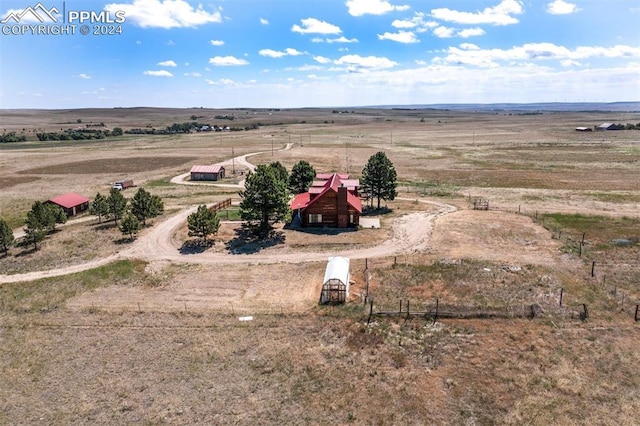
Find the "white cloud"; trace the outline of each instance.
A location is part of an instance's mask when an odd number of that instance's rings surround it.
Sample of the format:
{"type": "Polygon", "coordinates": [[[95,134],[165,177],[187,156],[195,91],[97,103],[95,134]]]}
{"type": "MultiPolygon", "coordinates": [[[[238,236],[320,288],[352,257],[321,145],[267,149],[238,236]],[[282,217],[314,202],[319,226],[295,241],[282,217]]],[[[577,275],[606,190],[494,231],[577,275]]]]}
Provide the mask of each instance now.
{"type": "Polygon", "coordinates": [[[355,38],[349,39],[343,36],[342,37],[330,39],[328,38],[324,40],[328,43],[355,43],[359,42],[357,38],[355,38]]]}
{"type": "Polygon", "coordinates": [[[77,77],[83,79],[87,80],[92,78],[87,74],[86,73],[82,73],[77,76],[77,77]]]}
{"type": "Polygon", "coordinates": [[[333,62],[338,65],[346,65],[351,72],[361,68],[368,69],[380,69],[391,68],[399,64],[393,61],[392,61],[385,57],[381,57],[371,56],[363,57],[359,55],[346,55],[333,62]]]}
{"type": "Polygon", "coordinates": [[[259,20],[262,25],[269,25],[269,21],[268,20],[264,18],[260,18],[260,20],[259,20]]]}
{"type": "Polygon", "coordinates": [[[168,40],[166,43],[166,45],[170,46],[174,46],[177,44],[172,40],[168,40]]]}
{"type": "Polygon", "coordinates": [[[270,49],[263,49],[258,52],[261,56],[264,56],[274,58],[278,58],[286,56],[297,56],[305,54],[305,53],[292,48],[288,48],[283,51],[277,51],[270,49]]]}
{"type": "Polygon", "coordinates": [[[581,10],[576,4],[570,3],[563,0],[554,0],[552,3],[548,3],[546,11],[550,14],[557,15],[571,14],[577,12],[581,10]]]}
{"type": "Polygon", "coordinates": [[[220,40],[210,40],[210,44],[213,46],[222,46],[224,45],[224,41],[220,40]]]}
{"type": "Polygon", "coordinates": [[[197,78],[202,76],[202,74],[198,72],[191,72],[189,73],[184,73],[184,76],[191,77],[195,77],[197,78]]]}
{"type": "Polygon", "coordinates": [[[339,34],[343,31],[337,26],[329,23],[328,22],[319,20],[315,18],[307,18],[305,19],[301,19],[302,26],[295,24],[292,26],[291,31],[296,32],[303,34],[339,34]]]}
{"type": "Polygon", "coordinates": [[[439,26],[433,30],[434,35],[440,38],[449,38],[454,36],[455,30],[455,29],[447,27],[441,26],[439,26]]]}
{"type": "Polygon", "coordinates": [[[425,20],[425,14],[421,12],[415,12],[413,17],[410,19],[398,20],[394,20],[391,25],[396,28],[403,29],[415,29],[421,33],[427,29],[436,27],[440,24],[434,21],[429,21],[425,20]]]}
{"type": "Polygon", "coordinates": [[[582,46],[572,50],[563,46],[559,46],[552,43],[530,43],[508,49],[495,49],[483,50],[472,44],[462,44],[459,48],[450,46],[445,57],[438,59],[448,64],[465,65],[473,65],[483,67],[497,67],[499,62],[504,62],[508,63],[547,60],[570,61],[572,66],[576,66],[579,60],[594,58],[640,58],[640,47],[624,46],[620,45],[607,48],[603,47],[582,46]]]}
{"type": "Polygon", "coordinates": [[[397,33],[392,33],[386,32],[382,35],[378,34],[378,40],[389,40],[401,43],[405,43],[408,44],[413,43],[417,43],[420,41],[413,32],[409,31],[400,31],[397,33]]]}
{"type": "Polygon", "coordinates": [[[216,81],[215,80],[207,79],[204,81],[210,85],[221,86],[236,86],[238,83],[233,80],[223,78],[216,81]]]}
{"type": "Polygon", "coordinates": [[[563,60],[561,61],[561,65],[564,67],[580,67],[582,64],[579,62],[574,60],[566,59],[568,60],[563,60]]]}
{"type": "Polygon", "coordinates": [[[103,9],[109,12],[124,11],[127,22],[144,28],[166,28],[195,27],[211,23],[221,23],[222,19],[220,11],[212,12],[205,11],[201,3],[195,10],[186,0],[133,0],[132,4],[117,3],[107,4],[103,9]]]}
{"type": "Polygon", "coordinates": [[[482,28],[476,27],[474,28],[470,28],[459,31],[457,34],[459,37],[466,38],[484,35],[486,33],[482,28]]]}
{"type": "Polygon", "coordinates": [[[217,66],[236,66],[247,65],[250,63],[244,59],[240,59],[233,56],[217,56],[209,59],[209,64],[217,66]]]}
{"type": "Polygon", "coordinates": [[[381,15],[395,11],[404,11],[410,8],[408,5],[394,5],[386,0],[347,0],[346,5],[348,9],[348,13],[353,16],[361,16],[369,14],[374,15],[381,15]]]}
{"type": "Polygon", "coordinates": [[[321,56],[314,56],[313,59],[317,62],[323,64],[327,64],[331,62],[331,59],[321,56]]]}
{"type": "Polygon", "coordinates": [[[173,77],[173,74],[168,71],[164,70],[150,70],[148,71],[144,71],[143,74],[145,75],[159,77],[173,77]]]}
{"type": "Polygon", "coordinates": [[[502,0],[501,3],[494,7],[490,7],[476,13],[452,10],[448,8],[440,8],[431,10],[431,16],[436,19],[444,21],[470,25],[487,24],[500,26],[505,25],[515,24],[520,21],[511,15],[521,15],[524,11],[523,5],[521,0],[502,0]]]}
{"type": "Polygon", "coordinates": [[[170,67],[177,67],[177,63],[175,61],[171,60],[166,60],[168,61],[163,61],[158,63],[157,65],[159,66],[170,67]]]}

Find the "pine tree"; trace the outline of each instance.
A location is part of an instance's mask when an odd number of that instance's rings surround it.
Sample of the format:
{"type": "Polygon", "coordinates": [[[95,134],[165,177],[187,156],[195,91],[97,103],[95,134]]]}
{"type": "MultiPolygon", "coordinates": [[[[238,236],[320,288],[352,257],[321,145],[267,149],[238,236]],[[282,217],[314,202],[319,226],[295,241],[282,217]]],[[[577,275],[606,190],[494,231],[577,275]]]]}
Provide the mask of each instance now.
{"type": "Polygon", "coordinates": [[[135,233],[136,235],[141,228],[140,223],[136,216],[131,213],[127,213],[123,218],[121,222],[120,229],[123,234],[128,234],[131,240],[133,240],[135,233]]]}
{"type": "Polygon", "coordinates": [[[138,219],[142,221],[143,225],[146,225],[146,219],[156,217],[164,212],[164,205],[160,197],[151,194],[142,188],[140,188],[131,200],[131,211],[138,219]]]}
{"type": "Polygon", "coordinates": [[[297,194],[306,192],[315,179],[316,173],[313,167],[305,160],[301,160],[293,166],[289,179],[289,189],[293,194],[297,194]]]}
{"type": "Polygon", "coordinates": [[[380,200],[394,200],[397,194],[396,188],[397,186],[397,177],[395,169],[393,165],[384,152],[380,151],[370,157],[362,172],[361,185],[362,192],[366,193],[373,197],[377,197],[377,209],[380,209],[380,200]]]}
{"type": "Polygon", "coordinates": [[[118,219],[122,217],[126,209],[127,201],[122,194],[120,190],[113,188],[110,190],[110,194],[107,198],[108,207],[109,214],[111,214],[114,220],[115,225],[118,226],[118,219]]]}
{"type": "Polygon", "coordinates": [[[15,241],[12,229],[9,226],[5,220],[0,219],[0,247],[3,251],[6,257],[8,253],[9,248],[13,245],[15,241]]]}
{"type": "Polygon", "coordinates": [[[188,224],[188,236],[195,236],[203,239],[203,243],[206,244],[207,236],[217,233],[220,225],[220,221],[216,213],[211,211],[204,205],[200,205],[197,210],[197,211],[188,216],[187,222],[188,224]]]}
{"type": "Polygon", "coordinates": [[[89,211],[91,215],[97,215],[99,218],[99,223],[101,223],[102,217],[109,214],[109,205],[106,197],[105,197],[99,193],[97,193],[93,201],[90,206],[90,210],[89,211]]]}
{"type": "Polygon", "coordinates": [[[38,250],[38,243],[44,240],[46,233],[46,228],[39,220],[36,214],[32,211],[27,213],[27,217],[25,221],[25,227],[24,229],[25,233],[24,240],[27,245],[33,244],[34,250],[38,250]]]}
{"type": "Polygon", "coordinates": [[[238,193],[242,198],[240,206],[240,215],[243,220],[248,222],[252,226],[257,226],[262,233],[266,233],[271,227],[273,223],[283,220],[289,212],[288,197],[289,199],[288,180],[283,180],[283,176],[280,172],[279,167],[270,165],[259,165],[254,172],[250,172],[247,177],[245,183],[245,190],[238,193]]]}

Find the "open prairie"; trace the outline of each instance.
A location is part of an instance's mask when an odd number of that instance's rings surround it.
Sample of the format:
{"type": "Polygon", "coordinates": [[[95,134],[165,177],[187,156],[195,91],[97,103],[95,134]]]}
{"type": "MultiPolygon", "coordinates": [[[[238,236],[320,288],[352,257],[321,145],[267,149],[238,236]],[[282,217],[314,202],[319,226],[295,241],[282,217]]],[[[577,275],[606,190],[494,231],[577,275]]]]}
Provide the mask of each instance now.
{"type": "MultiPolygon", "coordinates": [[[[29,141],[0,144],[0,218],[19,229],[33,202],[72,191],[89,196],[108,193],[111,183],[126,177],[164,200],[166,210],[130,243],[111,225],[91,217],[71,221],[46,239],[38,251],[14,246],[0,264],[0,364],[0,423],[289,424],[637,424],[640,411],[640,326],[633,320],[640,300],[640,130],[575,132],[577,126],[593,127],[604,122],[640,123],[640,113],[479,111],[360,108],[280,110],[227,110],[137,108],[70,110],[0,110],[0,132],[24,133],[29,141]],[[380,215],[381,228],[344,232],[302,232],[279,224],[271,239],[248,243],[239,238],[239,222],[225,221],[207,251],[188,251],[185,212],[199,204],[238,199],[238,188],[172,183],[171,179],[188,171],[192,165],[227,162],[227,185],[240,183],[248,169],[240,157],[255,165],[278,160],[289,169],[300,160],[306,160],[319,172],[347,172],[358,178],[370,155],[384,150],[398,173],[398,195],[380,215]],[[251,130],[161,135],[125,135],[92,141],[38,141],[35,134],[98,124],[107,129],[161,129],[194,118],[200,123],[256,128],[251,130]],[[351,303],[326,308],[317,304],[327,256],[346,252],[351,258],[351,303]],[[368,293],[374,313],[404,310],[399,315],[373,315],[370,322],[365,267],[371,272],[368,293]],[[432,318],[436,301],[455,318],[432,318]],[[489,210],[472,210],[475,199],[489,200],[489,210]],[[48,277],[48,271],[76,268],[76,273],[48,277]],[[43,278],[11,281],[27,272],[43,278]],[[238,316],[253,316],[253,321],[239,321],[238,316]]],[[[136,189],[123,191],[130,199],[136,189]]]]}

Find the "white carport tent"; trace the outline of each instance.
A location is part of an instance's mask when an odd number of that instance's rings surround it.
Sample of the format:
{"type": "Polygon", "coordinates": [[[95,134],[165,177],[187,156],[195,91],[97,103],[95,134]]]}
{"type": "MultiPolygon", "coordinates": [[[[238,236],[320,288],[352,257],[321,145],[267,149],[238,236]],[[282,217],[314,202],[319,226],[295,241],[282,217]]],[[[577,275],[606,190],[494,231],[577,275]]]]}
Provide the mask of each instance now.
{"type": "Polygon", "coordinates": [[[321,304],[333,303],[332,304],[347,302],[349,290],[349,282],[350,274],[349,272],[350,262],[349,258],[336,256],[334,257],[329,257],[325,272],[320,300],[321,304]]]}

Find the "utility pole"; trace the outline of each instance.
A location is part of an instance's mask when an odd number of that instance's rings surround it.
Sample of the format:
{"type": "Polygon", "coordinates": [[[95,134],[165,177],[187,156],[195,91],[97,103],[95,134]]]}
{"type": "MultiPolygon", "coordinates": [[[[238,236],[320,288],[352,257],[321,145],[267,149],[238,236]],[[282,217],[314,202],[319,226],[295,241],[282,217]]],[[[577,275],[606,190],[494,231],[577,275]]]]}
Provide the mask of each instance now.
{"type": "Polygon", "coordinates": [[[235,160],[234,149],[232,146],[232,174],[235,175],[235,160]]]}

